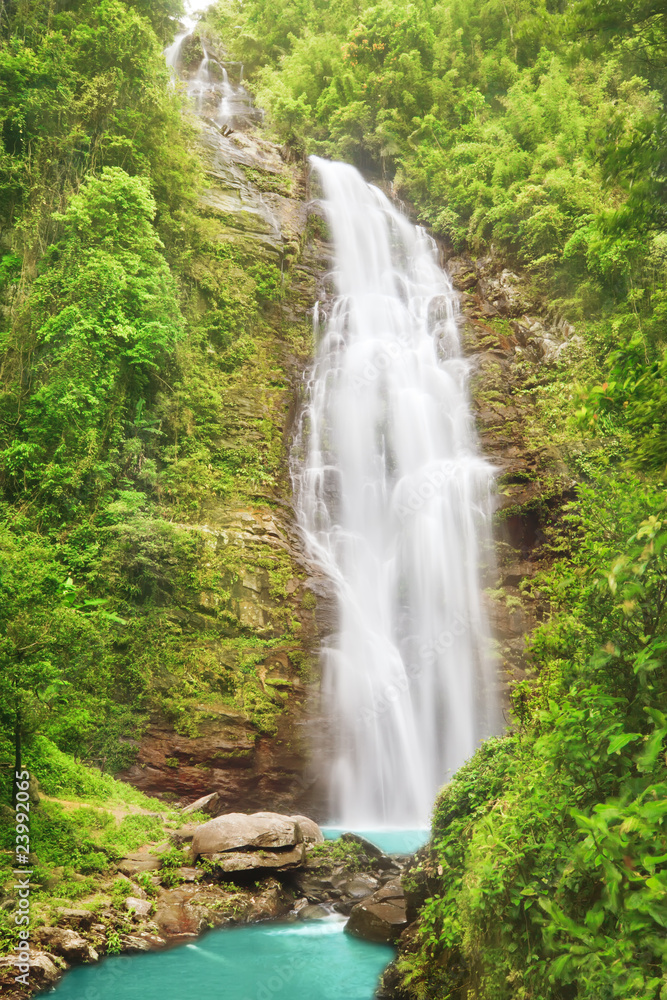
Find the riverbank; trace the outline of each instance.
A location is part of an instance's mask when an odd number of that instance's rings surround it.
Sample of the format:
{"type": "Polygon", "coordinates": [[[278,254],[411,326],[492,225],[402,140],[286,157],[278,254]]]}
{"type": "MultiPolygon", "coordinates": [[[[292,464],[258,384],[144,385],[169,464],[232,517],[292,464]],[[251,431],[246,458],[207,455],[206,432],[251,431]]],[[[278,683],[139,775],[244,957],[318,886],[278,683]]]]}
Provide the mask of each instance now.
{"type": "MultiPolygon", "coordinates": [[[[327,842],[316,824],[304,817],[287,817],[274,814],[225,814],[211,819],[192,809],[184,814],[160,817],[167,840],[146,845],[113,862],[107,857],[106,870],[94,880],[94,891],[71,901],[59,898],[53,885],[35,886],[33,897],[28,987],[15,983],[17,957],[11,954],[0,958],[0,981],[4,995],[21,999],[54,986],[69,969],[110,956],[161,951],[194,941],[212,929],[271,921],[301,924],[337,918],[352,937],[381,944],[393,944],[406,926],[405,903],[400,878],[408,859],[403,855],[389,855],[357,835],[348,833],[327,842]]],[[[218,797],[213,795],[200,805],[214,808],[218,797]]],[[[10,895],[2,900],[3,909],[16,900],[10,895]]],[[[68,802],[71,808],[91,808],[68,802]]],[[[84,876],[73,874],[75,885],[84,876]]]]}

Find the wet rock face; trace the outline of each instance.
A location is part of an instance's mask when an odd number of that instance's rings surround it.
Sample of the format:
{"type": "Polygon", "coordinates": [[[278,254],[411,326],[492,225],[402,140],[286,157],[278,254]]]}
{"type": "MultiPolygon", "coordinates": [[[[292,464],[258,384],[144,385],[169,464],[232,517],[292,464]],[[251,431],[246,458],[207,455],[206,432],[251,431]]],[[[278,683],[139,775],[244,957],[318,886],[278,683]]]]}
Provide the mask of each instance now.
{"type": "Polygon", "coordinates": [[[240,891],[232,884],[227,891],[224,885],[186,885],[162,892],[158,901],[154,918],[160,936],[163,940],[172,942],[194,937],[207,927],[277,918],[287,915],[294,905],[294,897],[274,878],[264,880],[260,889],[240,891]]]}
{"type": "Polygon", "coordinates": [[[400,881],[396,880],[391,882],[363,901],[354,906],[345,929],[347,933],[363,939],[380,943],[391,943],[396,942],[407,925],[406,906],[404,894],[400,881]]]}
{"type": "MultiPolygon", "coordinates": [[[[329,268],[325,245],[307,226],[307,170],[303,164],[286,164],[278,147],[251,128],[224,135],[213,122],[203,120],[199,143],[206,179],[200,198],[198,226],[207,245],[237,248],[243,258],[276,268],[290,279],[288,295],[266,308],[255,362],[249,362],[248,377],[220,385],[219,447],[223,449],[267,448],[280,455],[280,474],[257,503],[221,500],[210,493],[202,495],[189,523],[178,525],[199,545],[197,597],[169,595],[168,624],[182,634],[206,637],[206,656],[227,670],[231,687],[248,677],[233,639],[257,638],[257,654],[249,694],[212,700],[175,720],[155,713],[137,746],[136,763],[119,776],[148,794],[188,804],[212,792],[219,796],[210,813],[233,809],[312,813],[316,794],[309,778],[308,682],[316,666],[320,641],[335,628],[330,585],[308,561],[295,523],[287,454],[304,372],[310,362],[312,314],[320,277],[329,268]]],[[[196,309],[207,313],[206,288],[215,286],[215,274],[206,272],[196,309]]],[[[164,699],[168,700],[171,689],[169,676],[164,677],[164,699]]],[[[206,271],[206,259],[197,264],[206,271]]]]}
{"type": "Polygon", "coordinates": [[[534,626],[541,610],[532,602],[525,600],[519,585],[536,574],[550,558],[544,547],[546,525],[555,518],[572,495],[572,487],[559,456],[550,452],[533,432],[542,366],[550,364],[568,351],[576,350],[579,341],[573,327],[562,318],[549,313],[547,304],[537,301],[524,280],[492,255],[474,261],[466,257],[451,257],[445,265],[459,294],[462,314],[461,334],[464,350],[473,367],[470,380],[470,392],[482,451],[497,468],[495,530],[497,577],[490,576],[483,583],[494,591],[486,603],[494,636],[499,640],[504,676],[519,679],[526,675],[525,636],[534,626]]]}
{"type": "MultiPolygon", "coordinates": [[[[359,851],[346,858],[329,841],[327,850],[321,852],[306,844],[303,866],[286,877],[285,883],[298,898],[294,913],[299,919],[313,919],[319,911],[314,908],[323,907],[326,912],[349,916],[360,902],[368,899],[388,885],[394,889],[408,860],[405,856],[396,855],[388,856],[373,845],[367,845],[373,850],[371,855],[359,851]],[[304,913],[306,907],[313,908],[304,913]]],[[[354,835],[345,835],[351,838],[347,843],[358,841],[369,843],[354,835]]],[[[346,844],[342,837],[338,844],[346,844]]]]}

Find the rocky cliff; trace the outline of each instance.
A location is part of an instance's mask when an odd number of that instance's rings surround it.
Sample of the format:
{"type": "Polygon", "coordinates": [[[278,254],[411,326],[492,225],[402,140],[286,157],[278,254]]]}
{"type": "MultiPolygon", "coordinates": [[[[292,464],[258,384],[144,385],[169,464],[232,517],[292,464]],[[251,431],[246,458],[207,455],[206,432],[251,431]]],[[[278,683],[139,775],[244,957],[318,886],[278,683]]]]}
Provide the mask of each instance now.
{"type": "MultiPolygon", "coordinates": [[[[215,313],[224,290],[216,281],[215,263],[232,249],[236,260],[252,262],[245,272],[280,274],[282,287],[264,306],[241,364],[206,387],[214,399],[216,445],[236,460],[237,484],[230,497],[201,487],[190,469],[180,470],[190,494],[172,525],[194,545],[196,556],[188,565],[176,563],[160,611],[161,628],[179,635],[181,656],[191,660],[192,684],[177,670],[157,670],[149,724],[138,743],[136,762],[120,776],[150,794],[188,802],[213,789],[220,793],[220,807],[294,809],[313,805],[312,781],[308,775],[307,729],[309,692],[317,677],[317,649],[321,637],[331,626],[326,584],[305,558],[292,507],[288,457],[290,437],[304,373],[311,355],[311,311],[316,298],[316,284],[326,269],[326,255],[316,227],[307,226],[307,171],[305,165],[285,163],[279,150],[251,124],[232,132],[204,119],[197,142],[206,177],[197,205],[200,248],[189,263],[191,322],[203,324],[215,313]],[[258,462],[266,469],[266,486],[238,489],[245,461],[258,462]]],[[[203,418],[193,411],[181,420],[185,434],[203,418]]]]}

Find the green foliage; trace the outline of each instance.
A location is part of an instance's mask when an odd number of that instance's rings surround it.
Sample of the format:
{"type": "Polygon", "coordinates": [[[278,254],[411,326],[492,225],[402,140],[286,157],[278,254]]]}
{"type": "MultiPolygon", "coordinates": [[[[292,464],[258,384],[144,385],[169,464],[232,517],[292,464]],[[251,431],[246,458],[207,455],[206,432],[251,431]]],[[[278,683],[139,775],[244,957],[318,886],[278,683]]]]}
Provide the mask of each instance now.
{"type": "Polygon", "coordinates": [[[143,872],[136,876],[135,879],[136,883],[144,890],[149,898],[155,898],[159,893],[159,889],[155,884],[151,876],[148,872],[143,872]]]}
{"type": "MultiPolygon", "coordinates": [[[[39,732],[68,756],[35,761],[53,787],[89,788],[90,772],[78,771],[72,756],[113,772],[130,765],[150,708],[193,736],[209,705],[234,701],[268,732],[280,707],[257,683],[256,670],[266,640],[241,624],[232,591],[245,571],[245,554],[232,544],[209,573],[204,562],[204,535],[181,524],[201,511],[202,498],[254,503],[272,489],[283,469],[282,409],[288,382],[278,363],[275,333],[265,321],[285,292],[287,276],[252,238],[229,240],[227,219],[194,205],[202,174],[191,148],[195,132],[164,64],[163,46],[173,32],[179,5],[171,0],[52,5],[33,0],[5,10],[0,51],[0,217],[6,237],[0,268],[0,292],[4,328],[0,338],[0,502],[2,566],[14,564],[0,585],[6,609],[0,620],[3,761],[10,759],[7,739],[18,716],[26,754],[39,757],[40,742],[27,746],[39,732]],[[193,610],[205,586],[215,592],[217,609],[208,620],[193,610]],[[237,677],[235,638],[254,650],[251,670],[237,677]]],[[[275,611],[279,627],[289,636],[293,623],[289,614],[275,611]]]]}
{"type": "Polygon", "coordinates": [[[346,871],[355,872],[362,870],[366,862],[362,844],[350,841],[345,841],[339,838],[332,841],[328,841],[308,848],[308,858],[324,867],[333,867],[344,864],[346,871]]]}
{"type": "Polygon", "coordinates": [[[72,512],[72,493],[78,502],[95,496],[121,474],[129,456],[123,446],[127,422],[151,387],[151,375],[171,352],[182,328],[175,288],[152,223],[156,207],[145,180],[131,177],[119,168],[106,168],[100,178],[90,178],[58,218],[64,235],[46,254],[31,297],[31,322],[35,332],[28,372],[21,360],[25,341],[9,355],[17,358],[14,379],[7,387],[4,398],[5,446],[0,453],[0,465],[8,494],[38,492],[63,515],[72,512]],[[28,398],[20,386],[30,384],[28,398]],[[22,414],[17,427],[16,411],[22,414]]]}
{"type": "Polygon", "coordinates": [[[162,869],[167,870],[172,870],[183,866],[187,864],[188,858],[187,854],[179,848],[172,847],[158,855],[162,869]]]}
{"type": "Polygon", "coordinates": [[[116,931],[111,931],[107,937],[106,954],[111,955],[119,955],[122,951],[122,942],[119,933],[116,931]]]}
{"type": "Polygon", "coordinates": [[[111,890],[112,905],[119,911],[124,911],[126,901],[131,892],[131,884],[126,878],[120,877],[114,880],[111,890]]]}
{"type": "Polygon", "coordinates": [[[560,543],[580,542],[532,585],[557,613],[532,636],[532,660],[542,670],[538,684],[513,692],[518,724],[515,735],[486,743],[441,794],[434,815],[431,862],[442,876],[441,888],[426,903],[420,915],[418,950],[401,961],[405,983],[422,996],[449,996],[475,982],[475,995],[491,1000],[534,995],[555,1000],[569,989],[576,998],[659,998],[667,968],[664,928],[667,922],[666,719],[663,711],[667,684],[667,576],[664,510],[659,493],[629,493],[623,481],[613,484],[605,507],[598,489],[582,487],[560,543]],[[640,521],[641,515],[653,502],[657,513],[640,521]]]}

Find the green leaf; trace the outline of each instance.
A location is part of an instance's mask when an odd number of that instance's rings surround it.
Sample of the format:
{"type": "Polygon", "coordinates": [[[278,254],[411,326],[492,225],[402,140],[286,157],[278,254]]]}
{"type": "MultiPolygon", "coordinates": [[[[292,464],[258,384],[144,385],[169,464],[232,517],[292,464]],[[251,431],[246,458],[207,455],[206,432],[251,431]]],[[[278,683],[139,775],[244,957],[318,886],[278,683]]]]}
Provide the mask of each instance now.
{"type": "Polygon", "coordinates": [[[607,750],[608,755],[621,752],[619,751],[630,743],[642,738],[641,734],[637,733],[621,733],[610,740],[607,750]]]}

